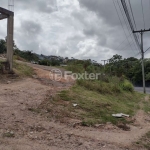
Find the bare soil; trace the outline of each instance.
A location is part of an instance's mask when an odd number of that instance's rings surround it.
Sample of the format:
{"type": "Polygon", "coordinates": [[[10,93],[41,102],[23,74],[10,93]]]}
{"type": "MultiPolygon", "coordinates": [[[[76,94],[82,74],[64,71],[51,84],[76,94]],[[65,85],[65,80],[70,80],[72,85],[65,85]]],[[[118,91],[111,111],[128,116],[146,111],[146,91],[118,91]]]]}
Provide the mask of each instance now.
{"type": "Polygon", "coordinates": [[[75,150],[101,150],[123,150],[130,149],[137,150],[134,143],[139,140],[142,136],[150,130],[150,116],[146,115],[143,110],[139,110],[133,119],[135,124],[130,125],[130,131],[124,131],[119,128],[114,126],[110,122],[104,126],[90,127],[74,126],[74,123],[80,120],[68,120],[68,122],[63,123],[59,122],[52,118],[48,118],[39,113],[37,108],[41,105],[46,98],[54,95],[58,92],[62,90],[70,88],[74,82],[74,81],[69,80],[69,82],[63,79],[58,82],[53,81],[49,79],[49,72],[47,69],[39,67],[34,64],[34,68],[37,75],[33,76],[33,78],[27,78],[19,80],[15,80],[10,78],[6,78],[4,82],[0,82],[0,150],[59,150],[57,149],[64,150],[70,149],[75,150]]]}

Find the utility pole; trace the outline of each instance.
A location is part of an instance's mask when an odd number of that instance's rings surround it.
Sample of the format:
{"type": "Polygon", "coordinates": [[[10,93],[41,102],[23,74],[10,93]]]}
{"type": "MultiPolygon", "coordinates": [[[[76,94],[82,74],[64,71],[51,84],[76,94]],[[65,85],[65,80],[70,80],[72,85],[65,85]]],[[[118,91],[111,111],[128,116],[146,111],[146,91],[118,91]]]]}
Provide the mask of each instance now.
{"type": "Polygon", "coordinates": [[[147,30],[143,29],[145,30],[133,31],[133,33],[140,33],[141,35],[141,53],[142,57],[141,55],[142,63],[142,69],[143,83],[143,92],[146,93],[145,80],[145,75],[144,62],[144,56],[143,43],[143,33],[146,32],[150,31],[150,29],[147,30]]]}
{"type": "Polygon", "coordinates": [[[104,62],[104,70],[105,68],[106,63],[105,62],[109,61],[107,60],[100,60],[104,62]]]}
{"type": "Polygon", "coordinates": [[[8,0],[8,10],[12,11],[13,13],[14,11],[14,0],[8,0]]]}

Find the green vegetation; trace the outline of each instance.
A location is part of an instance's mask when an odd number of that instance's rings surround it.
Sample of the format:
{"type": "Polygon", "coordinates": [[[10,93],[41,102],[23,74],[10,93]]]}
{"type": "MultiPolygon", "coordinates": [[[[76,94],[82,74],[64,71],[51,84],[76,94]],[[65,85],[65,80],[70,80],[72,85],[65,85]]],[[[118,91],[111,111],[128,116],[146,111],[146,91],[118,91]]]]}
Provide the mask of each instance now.
{"type": "Polygon", "coordinates": [[[7,132],[3,134],[3,137],[12,138],[16,137],[14,136],[16,135],[12,132],[7,132]]]}
{"type": "Polygon", "coordinates": [[[28,108],[29,111],[36,113],[40,113],[40,110],[35,108],[28,108]]]}
{"type": "Polygon", "coordinates": [[[2,39],[0,41],[0,54],[6,53],[6,41],[2,39]]]}
{"type": "Polygon", "coordinates": [[[2,64],[0,60],[0,71],[2,68],[2,64]]]}
{"type": "Polygon", "coordinates": [[[148,101],[143,101],[143,108],[146,113],[150,113],[150,99],[146,100],[148,101]]]}
{"type": "Polygon", "coordinates": [[[29,76],[29,77],[33,75],[34,73],[34,72],[33,68],[26,65],[27,64],[23,64],[15,62],[14,63],[13,69],[14,68],[13,70],[15,71],[16,75],[17,74],[21,77],[29,76]]]}
{"type": "MultiPolygon", "coordinates": [[[[116,118],[112,117],[112,114],[117,113],[123,113],[131,115],[134,115],[139,108],[139,104],[142,99],[145,95],[138,93],[134,92],[133,84],[127,80],[125,76],[121,75],[120,77],[115,76],[111,76],[108,74],[101,74],[98,79],[92,80],[87,80],[81,79],[77,80],[75,85],[69,90],[63,91],[57,94],[54,98],[50,98],[50,101],[46,101],[46,105],[44,107],[50,115],[58,119],[62,119],[66,117],[75,118],[82,120],[82,125],[90,126],[96,124],[111,122],[116,125],[120,123],[127,123],[128,121],[124,118],[116,118]],[[78,104],[75,108],[73,104],[78,104]]],[[[88,73],[99,73],[103,70],[101,65],[95,65],[89,62],[91,60],[81,61],[76,60],[69,63],[66,69],[73,72],[82,73],[86,71],[88,73]]]]}
{"type": "MultiPolygon", "coordinates": [[[[124,75],[124,76],[134,84],[138,86],[141,86],[142,84],[142,73],[141,64],[141,60],[138,59],[133,57],[128,58],[124,59],[123,60],[122,56],[115,54],[117,55],[115,55],[110,59],[109,60],[109,64],[106,64],[105,73],[109,74],[110,75],[115,76],[113,75],[120,77],[124,75]]],[[[150,59],[146,59],[144,60],[145,66],[146,83],[148,85],[150,82],[150,59]]]]}
{"type": "Polygon", "coordinates": [[[40,66],[41,65],[50,66],[60,66],[60,62],[57,60],[51,60],[46,59],[39,61],[40,66]]]}
{"type": "Polygon", "coordinates": [[[36,53],[35,55],[32,51],[26,50],[28,51],[22,51],[17,48],[14,50],[14,55],[15,57],[20,59],[21,58],[27,61],[33,61],[38,62],[39,59],[38,58],[36,55],[36,53]]]}
{"type": "Polygon", "coordinates": [[[108,94],[121,93],[122,91],[126,91],[133,92],[134,90],[133,86],[128,80],[120,78],[114,77],[110,78],[112,77],[107,77],[103,76],[102,79],[96,80],[77,80],[77,82],[79,85],[84,87],[88,89],[89,90],[93,90],[103,94],[108,94]]]}
{"type": "Polygon", "coordinates": [[[53,101],[51,100],[46,103],[45,109],[49,112],[56,115],[55,116],[55,117],[61,119],[67,117],[76,118],[82,120],[82,125],[90,126],[96,124],[102,123],[111,122],[114,124],[117,124],[121,122],[125,123],[127,122],[124,118],[120,118],[120,119],[112,117],[113,112],[114,113],[125,113],[130,115],[134,115],[134,114],[139,107],[138,103],[140,102],[143,96],[143,95],[138,93],[126,91],[123,90],[121,86],[114,85],[112,82],[105,85],[105,82],[100,83],[100,81],[89,81],[91,82],[85,81],[81,81],[79,80],[76,85],[73,86],[70,90],[66,90],[59,93],[53,98],[53,101]],[[75,107],[73,107],[73,104],[79,104],[75,107]],[[101,88],[102,90],[99,89],[101,88]]]}
{"type": "Polygon", "coordinates": [[[145,148],[148,150],[150,149],[150,141],[149,143],[150,139],[150,131],[144,135],[137,143],[136,141],[136,146],[141,149],[144,147],[145,148]]]}
{"type": "Polygon", "coordinates": [[[74,73],[84,73],[86,71],[88,73],[101,73],[103,72],[103,68],[102,65],[98,64],[95,64],[90,61],[92,60],[71,60],[73,61],[69,61],[67,64],[66,70],[71,71],[74,73]]]}
{"type": "MultiPolygon", "coordinates": [[[[117,56],[117,58],[110,60],[110,64],[113,65],[111,74],[107,71],[108,67],[108,63],[105,70],[103,68],[101,65],[97,65],[88,60],[80,61],[82,60],[75,60],[68,63],[66,69],[75,73],[84,73],[85,71],[88,73],[101,73],[97,79],[93,80],[89,80],[81,79],[77,80],[75,85],[69,90],[63,91],[57,94],[54,98],[47,102],[44,107],[52,116],[56,118],[61,119],[66,117],[75,118],[82,120],[82,125],[90,126],[96,124],[102,123],[111,122],[116,125],[120,123],[127,123],[128,121],[124,118],[116,118],[112,117],[112,114],[117,113],[124,113],[133,116],[140,107],[140,103],[145,95],[138,93],[134,92],[134,89],[132,84],[124,74],[124,68],[117,67],[117,65],[122,57],[117,56]],[[75,108],[73,104],[78,104],[75,108]],[[114,68],[115,66],[116,64],[116,68],[114,68]],[[105,71],[105,75],[104,72],[105,71]]],[[[148,109],[147,104],[145,109],[148,109]]]]}

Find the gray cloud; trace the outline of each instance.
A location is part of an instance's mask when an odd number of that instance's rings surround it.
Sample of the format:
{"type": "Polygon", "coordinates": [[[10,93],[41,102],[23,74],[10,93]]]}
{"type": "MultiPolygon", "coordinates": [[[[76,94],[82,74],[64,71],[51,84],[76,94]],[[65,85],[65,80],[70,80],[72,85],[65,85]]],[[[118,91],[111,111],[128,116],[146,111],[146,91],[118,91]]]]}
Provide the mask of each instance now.
{"type": "MultiPolygon", "coordinates": [[[[107,0],[99,0],[101,1],[93,0],[79,0],[80,6],[83,7],[89,11],[94,12],[97,16],[102,22],[104,22],[99,25],[103,25],[103,29],[98,28],[100,30],[102,34],[100,35],[97,29],[96,29],[91,26],[91,28],[85,28],[84,30],[84,34],[88,36],[95,36],[99,37],[98,40],[99,41],[101,36],[102,37],[107,37],[107,41],[106,43],[102,41],[98,42],[99,45],[102,45],[103,43],[107,44],[105,46],[115,50],[115,52],[120,52],[124,54],[124,56],[129,56],[133,51],[136,53],[138,52],[137,47],[135,44],[134,39],[130,36],[128,35],[130,34],[127,28],[122,15],[120,11],[120,7],[122,8],[120,1],[118,1],[120,5],[118,5],[117,1],[115,1],[116,3],[117,9],[119,13],[125,32],[125,34],[122,28],[116,12],[115,8],[113,4],[113,1],[107,0]],[[103,31],[109,29],[107,28],[112,28],[112,32],[106,32],[104,33],[103,31]],[[125,38],[125,42],[123,42],[124,40],[125,38]],[[130,53],[128,49],[130,49],[130,53]],[[121,45],[123,46],[118,46],[121,45]]],[[[143,29],[144,29],[144,25],[142,13],[141,1],[139,0],[132,0],[131,3],[136,23],[137,28],[138,30],[143,29]]],[[[150,25],[150,6],[149,1],[143,0],[144,14],[145,24],[145,28],[150,28],[149,23],[150,25]]],[[[149,34],[144,36],[145,43],[144,44],[146,48],[149,45],[148,40],[150,38],[149,34]]]]}
{"type": "Polygon", "coordinates": [[[21,28],[20,29],[27,35],[25,36],[30,36],[28,37],[32,36],[32,37],[37,35],[41,33],[42,32],[42,28],[40,24],[33,21],[28,20],[26,21],[21,22],[21,28]]]}
{"type": "Polygon", "coordinates": [[[115,19],[116,17],[114,16],[116,16],[113,5],[113,1],[111,0],[112,1],[108,0],[91,0],[93,1],[89,0],[79,0],[80,5],[81,7],[85,7],[89,10],[96,13],[101,19],[104,19],[102,20],[109,24],[111,23],[114,27],[114,25],[118,25],[119,23],[120,22],[116,19],[115,19]]]}
{"type": "MultiPolygon", "coordinates": [[[[89,58],[94,59],[101,62],[101,59],[108,59],[113,55],[117,53],[126,57],[135,56],[138,51],[134,41],[127,29],[121,13],[119,9],[118,5],[116,5],[123,24],[126,35],[125,35],[120,23],[115,9],[113,4],[113,0],[72,0],[74,1],[66,0],[56,0],[47,0],[15,0],[15,32],[14,36],[16,43],[20,49],[25,50],[32,50],[35,52],[44,54],[49,55],[58,55],[70,57],[83,58],[89,58]],[[130,43],[129,45],[128,40],[130,43]]],[[[140,0],[132,0],[131,2],[138,30],[144,28],[143,19],[141,11],[141,7],[140,0]]],[[[144,0],[143,1],[146,28],[149,28],[150,20],[150,7],[148,1],[144,0]]],[[[6,21],[1,21],[0,26],[0,38],[5,38],[6,34],[6,21]]],[[[144,46],[145,50],[149,45],[150,47],[149,40],[150,36],[147,32],[144,36],[144,46]]],[[[0,6],[7,8],[7,0],[1,0],[0,6]]]]}
{"type": "Polygon", "coordinates": [[[56,11],[56,4],[55,0],[31,0],[33,1],[29,0],[25,0],[27,1],[21,0],[16,0],[15,3],[15,4],[19,11],[20,10],[23,8],[23,9],[29,11],[27,10],[31,10],[33,12],[42,13],[40,12],[46,13],[50,13],[56,11]]]}

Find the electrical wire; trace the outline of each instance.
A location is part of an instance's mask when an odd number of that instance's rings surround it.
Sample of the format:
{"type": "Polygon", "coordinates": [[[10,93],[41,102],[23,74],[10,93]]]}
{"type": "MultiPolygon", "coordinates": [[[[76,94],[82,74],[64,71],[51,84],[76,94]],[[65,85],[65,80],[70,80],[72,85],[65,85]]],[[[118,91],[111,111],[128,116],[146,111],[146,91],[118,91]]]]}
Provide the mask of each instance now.
{"type": "Polygon", "coordinates": [[[142,11],[143,17],[144,29],[145,27],[145,20],[144,13],[143,4],[142,0],[141,1],[142,11]]]}
{"type": "MultiPolygon", "coordinates": [[[[120,43],[119,46],[118,45],[116,49],[120,48],[120,47],[123,43],[127,41],[127,39],[126,39],[120,43]]],[[[129,34],[127,38],[129,38],[132,34],[131,32],[130,35],[129,34]]]]}
{"type": "MultiPolygon", "coordinates": [[[[122,47],[118,49],[121,49],[124,50],[122,49],[127,50],[128,49],[130,45],[126,44],[127,45],[125,45],[122,47]]],[[[134,55],[135,54],[138,52],[134,51],[134,55]]],[[[130,44],[133,45],[134,45],[134,43],[130,44]]]]}
{"type": "Polygon", "coordinates": [[[150,46],[147,50],[146,49],[144,53],[146,53],[149,49],[150,51],[150,46]]]}
{"type": "MultiPolygon", "coordinates": [[[[150,0],[149,1],[149,11],[150,9],[150,0]]],[[[149,14],[149,16],[150,16],[150,15],[149,14]]]]}
{"type": "MultiPolygon", "coordinates": [[[[132,6],[130,0],[128,0],[130,9],[131,11],[132,16],[135,28],[137,31],[136,21],[135,20],[133,11],[132,6]]],[[[138,35],[138,40],[139,38],[139,33],[138,35]]],[[[149,1],[150,3],[150,0],[149,1]]]]}
{"type": "Polygon", "coordinates": [[[113,0],[113,3],[117,13],[120,23],[122,27],[127,40],[132,50],[132,48],[131,43],[130,43],[125,31],[125,30],[122,23],[121,19],[119,15],[119,13],[116,6],[115,1],[113,0]]]}
{"type": "MultiPolygon", "coordinates": [[[[121,13],[122,14],[124,21],[127,27],[128,32],[130,34],[130,32],[131,30],[130,30],[130,27],[127,20],[127,18],[126,18],[124,13],[123,10],[122,10],[123,8],[121,9],[121,6],[120,6],[121,4],[119,3],[119,1],[117,0],[117,3],[118,3],[121,13]]],[[[135,44],[135,41],[133,40],[133,37],[131,37],[132,41],[134,43],[134,46],[135,46],[135,50],[137,45],[135,44]]],[[[132,32],[131,33],[132,33],[132,32]]],[[[133,34],[132,34],[133,35],[133,34]]]]}
{"type": "Polygon", "coordinates": [[[133,12],[130,0],[129,1],[128,0],[131,11],[132,17],[134,22],[135,28],[137,31],[136,22],[135,21],[133,12]]]}
{"type": "Polygon", "coordinates": [[[140,54],[142,53],[140,52],[138,53],[133,57],[136,57],[140,54]]]}
{"type": "MultiPolygon", "coordinates": [[[[125,0],[121,0],[122,5],[127,18],[132,32],[134,31],[134,27],[130,17],[130,14],[129,14],[125,0]]],[[[141,48],[138,38],[136,34],[133,34],[135,40],[139,50],[141,49],[141,48]]]]}

